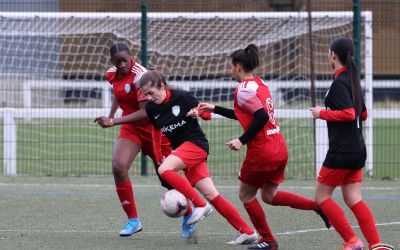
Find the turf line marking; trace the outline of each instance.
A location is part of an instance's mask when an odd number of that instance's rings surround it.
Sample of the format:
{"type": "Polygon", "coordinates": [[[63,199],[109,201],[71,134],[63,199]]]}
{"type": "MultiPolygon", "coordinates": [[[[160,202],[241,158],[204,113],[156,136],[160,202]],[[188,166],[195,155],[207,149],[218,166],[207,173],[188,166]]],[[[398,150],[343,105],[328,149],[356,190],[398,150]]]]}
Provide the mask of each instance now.
{"type": "MultiPolygon", "coordinates": [[[[48,187],[85,187],[92,188],[90,187],[97,188],[101,187],[108,188],[114,188],[115,186],[111,184],[52,184],[46,183],[48,184],[34,183],[1,183],[0,181],[0,186],[26,186],[31,187],[29,186],[48,187]]],[[[289,186],[281,185],[281,188],[286,189],[295,189],[314,190],[316,186],[289,186]]],[[[373,187],[367,186],[369,187],[362,187],[363,190],[397,190],[397,188],[391,187],[373,187]]],[[[142,188],[161,188],[161,186],[159,185],[137,184],[133,184],[133,187],[142,188]]],[[[216,185],[216,188],[223,189],[238,189],[240,185],[216,185]]]]}
{"type": "MultiPolygon", "coordinates": [[[[0,229],[0,232],[28,232],[51,233],[108,233],[117,234],[117,231],[93,231],[83,230],[85,231],[79,230],[51,230],[29,229],[3,229],[5,230],[0,229]]],[[[321,228],[317,229],[308,229],[276,233],[276,235],[292,235],[308,233],[312,232],[327,231],[334,230],[333,228],[329,229],[325,228],[321,228]]],[[[162,235],[169,234],[173,235],[176,234],[180,234],[180,231],[176,231],[154,232],[149,232],[144,231],[139,234],[157,234],[162,235]]],[[[400,221],[394,221],[396,222],[378,223],[375,225],[379,227],[383,226],[400,225],[400,221]]],[[[232,235],[232,233],[200,233],[200,235],[232,235]]],[[[352,226],[352,228],[359,228],[359,226],[352,226]]]]}

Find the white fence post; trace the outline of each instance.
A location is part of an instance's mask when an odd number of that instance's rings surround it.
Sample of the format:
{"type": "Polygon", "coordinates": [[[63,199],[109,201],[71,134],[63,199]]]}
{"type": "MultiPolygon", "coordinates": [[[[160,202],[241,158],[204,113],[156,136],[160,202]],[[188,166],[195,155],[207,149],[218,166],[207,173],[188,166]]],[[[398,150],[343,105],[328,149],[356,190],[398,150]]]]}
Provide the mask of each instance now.
{"type": "Polygon", "coordinates": [[[17,176],[17,138],[16,127],[14,117],[14,110],[11,108],[4,108],[3,111],[3,176],[17,176]]]}
{"type": "MultiPolygon", "coordinates": [[[[365,77],[365,97],[366,106],[369,111],[373,111],[373,71],[372,48],[373,50],[372,41],[372,12],[368,11],[364,13],[365,23],[365,69],[364,73],[365,77]]],[[[374,118],[373,113],[375,112],[368,112],[368,117],[366,121],[366,135],[365,139],[367,154],[366,171],[369,176],[373,175],[373,121],[374,118]]]]}
{"type": "Polygon", "coordinates": [[[316,139],[315,149],[316,159],[315,165],[316,173],[316,177],[318,177],[319,172],[324,160],[329,147],[328,134],[327,126],[325,120],[317,119],[316,119],[315,123],[316,129],[315,127],[316,139]]]}

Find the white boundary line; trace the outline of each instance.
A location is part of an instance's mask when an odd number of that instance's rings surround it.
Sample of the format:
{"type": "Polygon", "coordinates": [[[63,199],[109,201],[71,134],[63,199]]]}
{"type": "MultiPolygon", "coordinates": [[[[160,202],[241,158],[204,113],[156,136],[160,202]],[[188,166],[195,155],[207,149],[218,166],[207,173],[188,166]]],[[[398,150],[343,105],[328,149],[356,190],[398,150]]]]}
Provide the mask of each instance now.
{"type": "MultiPolygon", "coordinates": [[[[33,186],[42,187],[80,187],[97,188],[101,187],[108,188],[114,188],[115,186],[111,184],[53,184],[49,183],[45,184],[35,183],[4,183],[0,182],[0,186],[25,186],[29,187],[33,186]]],[[[284,189],[293,189],[314,190],[316,186],[288,186],[282,185],[281,188],[284,189]]],[[[399,188],[393,187],[379,187],[369,186],[367,187],[362,187],[363,190],[396,190],[399,188]]],[[[134,189],[135,188],[158,188],[162,185],[133,184],[134,189]]],[[[240,185],[216,185],[216,188],[221,189],[238,189],[240,185]]]]}
{"type": "MultiPolygon", "coordinates": [[[[47,233],[116,233],[116,231],[104,231],[100,230],[100,231],[78,230],[51,230],[29,229],[0,229],[0,232],[37,232],[42,233],[40,232],[47,233]]],[[[308,233],[333,230],[335,229],[320,228],[318,229],[307,229],[291,231],[276,233],[276,235],[292,235],[308,233]]],[[[142,234],[159,234],[163,235],[168,234],[178,234],[181,232],[175,231],[163,231],[155,232],[143,231],[142,234]]],[[[378,223],[375,225],[379,227],[384,226],[400,225],[400,221],[394,221],[396,222],[378,223]]],[[[206,233],[200,233],[200,235],[232,235],[232,233],[210,233],[204,232],[206,233]]],[[[359,226],[352,226],[352,228],[359,228],[359,226]]]]}

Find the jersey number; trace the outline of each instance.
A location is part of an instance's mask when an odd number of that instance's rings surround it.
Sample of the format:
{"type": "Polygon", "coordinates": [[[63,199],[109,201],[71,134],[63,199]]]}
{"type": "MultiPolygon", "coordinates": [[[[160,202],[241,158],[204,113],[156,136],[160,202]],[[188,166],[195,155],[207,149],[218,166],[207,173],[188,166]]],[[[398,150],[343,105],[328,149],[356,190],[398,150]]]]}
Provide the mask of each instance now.
{"type": "Polygon", "coordinates": [[[267,98],[266,101],[266,106],[268,111],[267,111],[268,113],[270,122],[274,125],[275,125],[275,121],[274,110],[272,98],[267,98]]]}

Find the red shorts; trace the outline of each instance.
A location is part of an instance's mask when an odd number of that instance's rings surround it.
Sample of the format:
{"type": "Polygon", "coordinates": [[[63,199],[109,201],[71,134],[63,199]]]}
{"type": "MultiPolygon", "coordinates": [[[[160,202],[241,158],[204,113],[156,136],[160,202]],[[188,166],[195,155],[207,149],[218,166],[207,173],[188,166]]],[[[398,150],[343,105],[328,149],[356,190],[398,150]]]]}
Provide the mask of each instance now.
{"type": "Polygon", "coordinates": [[[276,166],[271,166],[271,168],[275,170],[267,171],[241,171],[239,174],[238,179],[244,183],[258,188],[262,188],[263,187],[265,183],[269,182],[270,183],[279,184],[283,182],[284,181],[284,177],[285,169],[287,164],[287,160],[285,160],[280,162],[276,163],[276,166]]]}
{"type": "Polygon", "coordinates": [[[193,186],[200,180],[204,178],[210,177],[210,175],[207,167],[206,162],[208,156],[207,152],[198,146],[190,142],[185,142],[174,150],[171,154],[176,156],[180,158],[185,164],[187,168],[184,171],[186,177],[192,186],[193,186]]]}
{"type": "Polygon", "coordinates": [[[345,184],[349,184],[353,183],[362,182],[363,172],[362,168],[360,169],[355,170],[351,169],[333,169],[322,166],[318,175],[318,181],[319,183],[324,185],[336,187],[337,186],[341,186],[345,184]]]}
{"type": "MultiPolygon", "coordinates": [[[[150,156],[155,162],[156,160],[153,146],[152,135],[152,126],[145,126],[141,127],[137,126],[138,127],[121,127],[120,131],[117,138],[125,138],[130,140],[134,142],[139,145],[144,154],[150,156]]],[[[171,153],[172,149],[170,145],[169,141],[163,134],[161,141],[161,150],[163,156],[167,156],[171,153]]]]}

